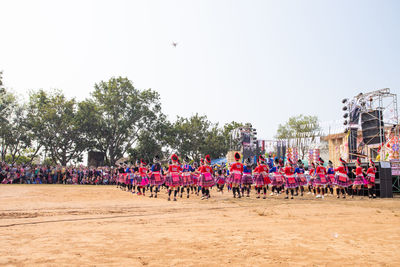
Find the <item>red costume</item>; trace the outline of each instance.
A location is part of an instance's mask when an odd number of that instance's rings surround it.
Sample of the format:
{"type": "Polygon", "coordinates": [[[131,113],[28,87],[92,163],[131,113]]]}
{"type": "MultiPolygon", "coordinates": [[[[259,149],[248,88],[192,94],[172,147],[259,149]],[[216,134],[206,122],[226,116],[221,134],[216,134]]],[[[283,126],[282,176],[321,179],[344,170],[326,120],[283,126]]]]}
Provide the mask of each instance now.
{"type": "Polygon", "coordinates": [[[232,164],[230,168],[230,172],[235,171],[237,171],[241,173],[243,172],[243,166],[244,166],[243,164],[239,162],[236,162],[232,164]]]}

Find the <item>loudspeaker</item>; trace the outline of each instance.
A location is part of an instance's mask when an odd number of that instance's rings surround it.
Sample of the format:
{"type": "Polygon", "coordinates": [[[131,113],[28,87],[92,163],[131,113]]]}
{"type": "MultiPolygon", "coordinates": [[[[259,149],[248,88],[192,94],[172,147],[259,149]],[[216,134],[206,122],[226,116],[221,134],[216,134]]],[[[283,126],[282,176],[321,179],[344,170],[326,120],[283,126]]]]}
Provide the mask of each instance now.
{"type": "Polygon", "coordinates": [[[375,165],[379,165],[377,173],[379,178],[377,183],[376,181],[377,186],[377,188],[379,183],[379,193],[379,194],[381,198],[392,198],[393,196],[393,192],[392,175],[391,166],[389,162],[378,162],[380,163],[375,165]]]}
{"type": "Polygon", "coordinates": [[[351,160],[353,160],[357,158],[357,154],[356,156],[357,150],[357,128],[350,128],[350,131],[348,137],[349,158],[351,160]]]}
{"type": "Polygon", "coordinates": [[[373,110],[375,111],[365,112],[361,114],[361,122],[363,138],[363,142],[367,145],[374,144],[380,144],[381,142],[385,142],[384,129],[382,113],[380,110],[373,110]],[[381,129],[381,132],[378,130],[381,129]],[[382,136],[382,141],[381,139],[382,136]]]}
{"type": "MultiPolygon", "coordinates": [[[[377,168],[375,179],[375,188],[377,196],[381,198],[393,198],[392,177],[390,162],[375,162],[376,170],[377,168]]],[[[351,180],[354,181],[355,177],[355,176],[352,172],[353,169],[355,169],[355,163],[349,163],[348,166],[348,171],[349,169],[348,175],[351,180]]],[[[360,166],[365,170],[368,169],[368,163],[364,163],[360,166]]],[[[364,186],[363,193],[365,195],[367,195],[367,190],[364,186]]]]}
{"type": "Polygon", "coordinates": [[[88,166],[96,166],[94,167],[104,166],[104,158],[105,156],[103,152],[91,151],[88,154],[88,166]]]}

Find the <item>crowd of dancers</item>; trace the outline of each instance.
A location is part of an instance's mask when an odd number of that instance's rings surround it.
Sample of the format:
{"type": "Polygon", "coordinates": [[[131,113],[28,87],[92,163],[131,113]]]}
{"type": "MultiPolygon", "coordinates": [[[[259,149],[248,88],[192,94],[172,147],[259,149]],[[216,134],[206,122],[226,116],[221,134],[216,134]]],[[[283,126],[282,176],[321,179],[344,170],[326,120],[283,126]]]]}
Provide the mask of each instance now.
{"type": "Polygon", "coordinates": [[[219,192],[223,193],[225,188],[232,193],[234,198],[250,197],[251,189],[255,190],[256,197],[266,199],[268,191],[271,191],[270,196],[285,194],[286,199],[292,199],[297,196],[302,196],[306,193],[322,199],[327,195],[336,195],[337,198],[349,196],[353,198],[364,194],[363,188],[367,190],[369,198],[376,198],[375,189],[375,178],[376,170],[374,162],[370,159],[368,169],[362,169],[360,158],[356,162],[356,168],[351,172],[356,176],[354,180],[350,179],[347,161],[340,159],[341,164],[335,168],[330,160],[325,168],[323,159],[319,158],[318,162],[311,163],[306,172],[302,161],[292,162],[289,158],[285,162],[276,159],[272,166],[266,165],[266,160],[263,156],[259,157],[255,167],[248,158],[242,164],[240,152],[234,155],[236,161],[227,166],[211,167],[211,159],[208,154],[199,163],[195,162],[191,164],[189,159],[185,158],[181,161],[176,154],[172,155],[166,168],[162,167],[159,157],[155,157],[153,164],[149,166],[142,160],[130,165],[126,163],[120,163],[117,184],[121,189],[139,195],[145,196],[147,192],[151,198],[156,198],[161,188],[166,188],[169,200],[177,201],[177,198],[186,195],[187,199],[192,194],[201,195],[201,199],[210,199],[210,188],[216,187],[219,192]]]}

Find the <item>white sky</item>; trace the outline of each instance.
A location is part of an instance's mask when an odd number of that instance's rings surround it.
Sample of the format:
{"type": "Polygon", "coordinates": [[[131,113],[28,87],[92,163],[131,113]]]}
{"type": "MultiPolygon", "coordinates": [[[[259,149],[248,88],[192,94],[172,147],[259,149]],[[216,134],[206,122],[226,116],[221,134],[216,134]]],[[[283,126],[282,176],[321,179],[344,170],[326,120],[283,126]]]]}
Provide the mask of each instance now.
{"type": "Polygon", "coordinates": [[[300,114],[318,115],[321,121],[342,119],[341,98],[354,96],[359,93],[387,87],[396,93],[400,93],[400,1],[376,0],[328,1],[320,0],[287,1],[283,0],[269,1],[166,1],[16,1],[0,0],[0,69],[4,71],[4,84],[24,97],[30,89],[61,89],[69,96],[83,99],[88,96],[96,82],[107,80],[112,76],[127,76],[138,89],[152,88],[160,93],[164,112],[173,120],[177,116],[189,116],[196,113],[205,114],[211,121],[223,123],[231,121],[251,122],[258,130],[259,137],[273,138],[279,123],[283,123],[291,116],[300,114]],[[172,45],[173,41],[179,42],[175,49],[172,45]]]}

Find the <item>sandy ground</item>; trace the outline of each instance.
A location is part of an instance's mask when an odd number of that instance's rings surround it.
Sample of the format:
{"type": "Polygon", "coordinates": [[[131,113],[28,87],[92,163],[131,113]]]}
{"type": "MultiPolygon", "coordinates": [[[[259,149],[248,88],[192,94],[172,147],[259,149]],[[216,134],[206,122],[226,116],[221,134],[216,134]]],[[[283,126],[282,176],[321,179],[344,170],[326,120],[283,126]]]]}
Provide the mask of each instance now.
{"type": "Polygon", "coordinates": [[[0,265],[28,266],[39,265],[59,266],[63,265],[146,266],[265,266],[269,265],[298,266],[400,266],[400,199],[366,199],[345,200],[329,197],[323,200],[316,200],[309,196],[292,200],[284,200],[283,196],[261,199],[233,199],[229,193],[222,195],[213,190],[211,199],[202,201],[194,195],[187,199],[180,199],[176,202],[168,202],[164,192],[156,199],[133,195],[110,186],[26,185],[0,185],[0,265]]]}

